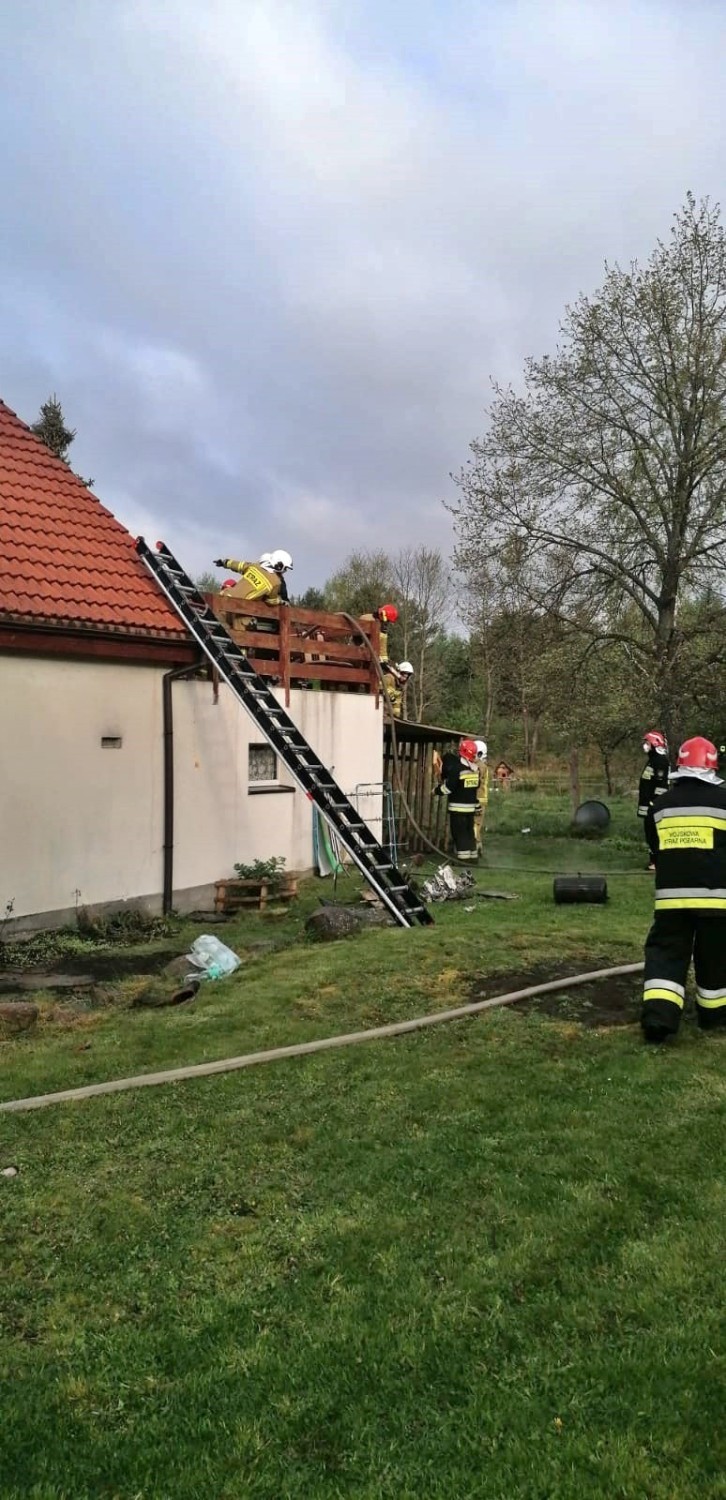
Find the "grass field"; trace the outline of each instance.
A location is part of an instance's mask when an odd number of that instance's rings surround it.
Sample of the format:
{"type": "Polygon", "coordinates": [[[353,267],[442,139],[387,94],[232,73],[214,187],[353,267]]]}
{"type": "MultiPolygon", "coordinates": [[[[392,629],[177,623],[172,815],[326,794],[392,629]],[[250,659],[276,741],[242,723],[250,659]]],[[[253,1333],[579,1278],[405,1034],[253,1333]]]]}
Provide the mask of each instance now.
{"type": "MultiPolygon", "coordinates": [[[[565,998],[561,1018],[512,1009],[401,1039],[210,1079],[0,1119],[0,1164],[17,1163],[19,1176],[0,1180],[2,1227],[0,1493],[4,1500],[221,1500],[356,1497],[367,1500],[572,1500],[581,1496],[683,1500],[723,1495],[723,1043],[686,1027],[673,1048],[645,1050],[634,1025],[604,1030],[578,1024],[565,998]]],[[[612,877],[609,907],[554,908],[549,876],[501,870],[508,861],[568,866],[571,845],[537,838],[525,848],[504,837],[489,850],[498,888],[517,891],[520,901],[439,908],[433,930],[373,932],[322,948],[301,941],[302,918],[318,894],[306,889],[298,912],[276,923],[250,917],[223,930],[246,959],[239,976],[205,988],[189,1008],[128,1011],[134,977],[108,982],[104,1009],[79,1011],[43,996],[44,1019],[35,1036],[0,1047],[3,1098],[324,1035],[449,1006],[542,964],[568,972],[639,957],[653,888],[644,873],[612,877]]],[[[580,867],[602,867],[623,851],[584,847],[580,867]]],[[[183,952],[188,926],[155,945],[183,952]]]]}

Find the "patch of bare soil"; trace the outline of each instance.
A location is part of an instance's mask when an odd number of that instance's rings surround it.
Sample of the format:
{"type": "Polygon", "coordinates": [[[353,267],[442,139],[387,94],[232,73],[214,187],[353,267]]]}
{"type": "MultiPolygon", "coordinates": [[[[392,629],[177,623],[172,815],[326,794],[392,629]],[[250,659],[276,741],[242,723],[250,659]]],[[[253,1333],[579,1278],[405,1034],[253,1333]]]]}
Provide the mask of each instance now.
{"type": "MultiPolygon", "coordinates": [[[[511,1008],[512,1015],[534,1012],[562,1021],[577,1022],[589,1028],[609,1028],[635,1024],[639,1019],[642,990],[642,975],[636,974],[606,978],[573,988],[553,991],[515,1003],[511,1008]]],[[[565,981],[575,966],[571,963],[566,965],[538,965],[529,970],[490,976],[478,976],[473,980],[469,998],[477,1000],[526,988],[560,978],[565,981]]],[[[594,958],[583,964],[580,972],[612,966],[612,960],[594,958]]]]}

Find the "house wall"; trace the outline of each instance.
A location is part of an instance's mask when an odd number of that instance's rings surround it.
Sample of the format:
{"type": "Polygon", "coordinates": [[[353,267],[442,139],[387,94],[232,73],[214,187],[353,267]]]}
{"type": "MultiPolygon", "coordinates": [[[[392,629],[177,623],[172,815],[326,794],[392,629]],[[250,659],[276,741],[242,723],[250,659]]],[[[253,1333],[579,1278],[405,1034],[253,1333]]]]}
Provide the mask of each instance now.
{"type": "MultiPolygon", "coordinates": [[[[0,919],[8,902],[13,901],[13,923],[28,928],[64,921],[79,903],[91,907],[140,902],[159,908],[163,881],[163,776],[162,669],[118,663],[49,659],[0,655],[0,919]],[[102,748],[101,737],[122,737],[121,748],[102,748]]],[[[232,873],[235,862],[282,855],[289,870],[310,869],[312,862],[311,804],[280,766],[277,786],[250,792],[247,748],[263,738],[225,684],[215,705],[210,683],[178,681],[173,687],[175,800],[174,901],[182,910],[209,903],[213,881],[232,873]]],[[[345,791],[382,779],[381,715],[372,696],[298,690],[291,695],[290,714],[345,791]]],[[[372,820],[379,814],[379,799],[373,794],[361,803],[361,812],[372,820]]]]}

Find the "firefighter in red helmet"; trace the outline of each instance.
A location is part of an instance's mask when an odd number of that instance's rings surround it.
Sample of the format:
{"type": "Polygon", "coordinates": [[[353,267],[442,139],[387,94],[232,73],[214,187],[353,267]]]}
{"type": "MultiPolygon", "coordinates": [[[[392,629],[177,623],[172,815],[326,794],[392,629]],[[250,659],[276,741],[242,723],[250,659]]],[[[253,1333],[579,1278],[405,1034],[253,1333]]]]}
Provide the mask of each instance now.
{"type": "Polygon", "coordinates": [[[692,957],[695,971],[697,1019],[703,1030],[726,1026],[726,783],[717,775],[718,755],[715,745],[703,737],[694,737],[681,746],[669,789],[658,799],[654,813],[656,836],[656,882],[654,919],[646,941],[642,1025],[647,1040],[659,1041],[678,1030],[684,1005],[686,979],[692,957]]]}
{"type": "Polygon", "coordinates": [[[385,671],[389,659],[387,627],[398,622],[398,609],[393,603],[379,605],[375,610],[359,616],[361,619],[368,622],[378,620],[380,628],[379,660],[385,671]]]}
{"type": "Polygon", "coordinates": [[[474,739],[464,738],[459,741],[458,756],[450,755],[444,757],[441,783],[434,794],[447,796],[451,839],[457,859],[474,862],[479,857],[475,829],[475,819],[478,807],[479,771],[477,760],[477,747],[474,739]]]}
{"type": "Polygon", "coordinates": [[[670,770],[667,740],[661,731],[650,731],[644,735],[642,748],[648,758],[639,781],[637,814],[644,822],[644,833],[649,852],[648,870],[655,870],[655,859],[657,847],[655,834],[654,811],[656,801],[668,788],[670,770]]]}

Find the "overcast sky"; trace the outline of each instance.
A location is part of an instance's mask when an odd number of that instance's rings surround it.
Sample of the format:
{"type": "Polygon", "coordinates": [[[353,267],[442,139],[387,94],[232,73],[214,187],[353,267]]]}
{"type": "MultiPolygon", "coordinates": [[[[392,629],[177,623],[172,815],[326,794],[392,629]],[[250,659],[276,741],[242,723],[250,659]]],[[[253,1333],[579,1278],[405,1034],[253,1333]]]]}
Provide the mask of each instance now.
{"type": "Polygon", "coordinates": [[[644,258],[689,190],[721,198],[726,167],[726,8],[722,0],[178,0],[5,0],[0,75],[2,217],[0,221],[0,396],[28,422],[53,390],[78,433],[72,461],[131,530],[163,537],[194,571],[217,555],[256,556],[261,549],[284,545],[295,554],[294,590],[321,581],[353,547],[425,542],[450,547],[450,477],[485,426],[491,379],[517,380],[525,357],[552,346],[565,302],[600,283],[604,260],[644,258]]]}

